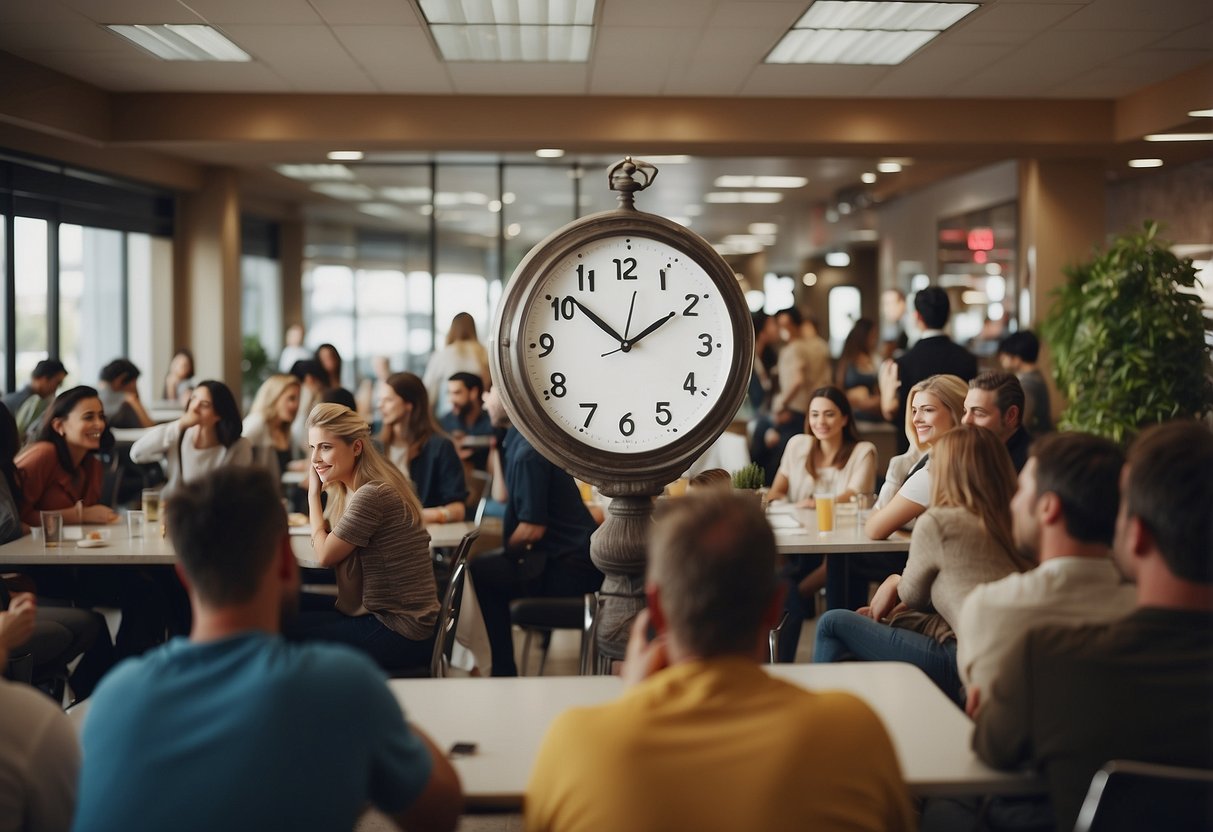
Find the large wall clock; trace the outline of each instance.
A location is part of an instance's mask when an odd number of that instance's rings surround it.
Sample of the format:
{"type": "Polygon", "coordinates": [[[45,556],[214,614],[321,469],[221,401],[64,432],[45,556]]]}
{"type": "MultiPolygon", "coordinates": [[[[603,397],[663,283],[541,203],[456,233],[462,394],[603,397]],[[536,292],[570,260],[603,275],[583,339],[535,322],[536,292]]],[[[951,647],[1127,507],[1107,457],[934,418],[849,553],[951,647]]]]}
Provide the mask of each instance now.
{"type": "Polygon", "coordinates": [[[610,169],[607,182],[619,194],[620,208],[575,220],[543,240],[522,260],[504,291],[490,340],[493,377],[513,424],[545,457],[614,498],[606,521],[593,538],[592,556],[607,576],[606,599],[628,598],[623,615],[611,615],[610,604],[600,628],[600,645],[608,655],[621,654],[620,631],[643,602],[643,539],[652,497],[689,467],[732,421],[745,394],[751,373],[754,341],[751,317],[733,271],[709,244],[687,227],[634,208],[634,194],[650,186],[658,173],[653,166],[627,158],[610,169]]]}

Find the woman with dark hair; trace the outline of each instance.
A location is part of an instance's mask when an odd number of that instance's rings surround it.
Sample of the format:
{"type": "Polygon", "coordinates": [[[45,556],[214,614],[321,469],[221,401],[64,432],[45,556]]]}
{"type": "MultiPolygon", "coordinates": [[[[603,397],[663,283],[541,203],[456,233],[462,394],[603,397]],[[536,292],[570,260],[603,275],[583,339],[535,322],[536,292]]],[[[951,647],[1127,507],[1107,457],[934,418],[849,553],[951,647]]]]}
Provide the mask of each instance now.
{"type": "MultiPolygon", "coordinates": [[[[32,656],[34,682],[50,674],[64,671],[70,661],[83,653],[83,657],[71,676],[71,686],[76,699],[88,697],[97,682],[114,662],[113,645],[104,618],[99,614],[90,610],[43,604],[39,598],[33,634],[20,648],[32,656]]],[[[0,544],[22,537],[28,530],[18,515],[17,507],[21,499],[20,479],[13,459],[21,443],[15,420],[7,408],[0,404],[0,544]]],[[[5,609],[11,601],[21,596],[9,596],[7,589],[0,580],[0,609],[5,609]]]]}
{"type": "Polygon", "coordinates": [[[40,525],[40,511],[63,510],[66,522],[85,523],[111,523],[117,521],[117,513],[101,502],[103,467],[96,454],[108,452],[114,443],[97,390],[87,386],[78,386],[58,395],[46,415],[37,439],[16,458],[15,465],[21,473],[21,491],[20,514],[22,521],[31,526],[40,525]]]}
{"type": "MultiPolygon", "coordinates": [[[[768,496],[773,501],[785,498],[803,508],[815,507],[813,494],[824,490],[834,494],[836,501],[846,501],[858,494],[872,492],[875,483],[876,449],[872,443],[859,440],[848,399],[842,391],[834,387],[823,387],[812,392],[805,423],[805,432],[789,440],[768,496]]],[[[795,658],[802,622],[815,613],[815,595],[826,584],[827,572],[822,557],[801,557],[795,559],[782,574],[788,585],[784,608],[789,614],[779,645],[778,660],[789,662],[795,658]]]]}
{"type": "Polygon", "coordinates": [[[878,331],[874,322],[867,318],[860,318],[856,322],[844,342],[835,370],[835,385],[846,393],[857,418],[872,421],[883,421],[880,409],[877,366],[873,358],[878,331]]]}
{"type": "Polygon", "coordinates": [[[169,497],[183,483],[190,482],[211,470],[226,465],[250,465],[253,458],[252,446],[242,436],[242,422],[239,409],[231,392],[221,381],[208,380],[200,383],[191,394],[185,413],[176,421],[155,426],[135,442],[130,451],[131,461],[141,464],[167,459],[168,481],[165,487],[165,496],[169,497]]]}
{"type": "Polygon", "coordinates": [[[380,438],[385,455],[411,480],[423,507],[422,518],[427,523],[457,522],[463,520],[468,493],[463,467],[453,443],[441,430],[433,416],[426,387],[419,377],[412,373],[403,372],[390,375],[381,389],[380,408],[384,425],[380,438]]]}
{"type": "Polygon", "coordinates": [[[189,349],[182,347],[175,352],[171,360],[169,369],[166,375],[162,392],[164,400],[179,403],[183,405],[187,403],[192,389],[192,382],[194,375],[194,359],[192,353],[189,349]]]}
{"type": "Polygon", "coordinates": [[[328,376],[328,388],[338,388],[342,386],[342,376],[343,362],[340,354],[334,345],[326,342],[317,347],[314,357],[323,367],[328,376]]]}

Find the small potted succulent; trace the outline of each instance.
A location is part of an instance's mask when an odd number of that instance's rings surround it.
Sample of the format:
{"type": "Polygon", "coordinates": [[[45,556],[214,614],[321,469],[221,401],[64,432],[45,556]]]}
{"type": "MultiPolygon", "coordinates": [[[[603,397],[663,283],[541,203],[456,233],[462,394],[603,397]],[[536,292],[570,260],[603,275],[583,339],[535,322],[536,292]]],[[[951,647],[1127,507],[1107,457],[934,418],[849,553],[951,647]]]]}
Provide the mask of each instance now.
{"type": "Polygon", "coordinates": [[[752,495],[761,509],[765,507],[767,489],[764,485],[765,481],[765,469],[756,463],[751,463],[732,473],[732,485],[735,493],[752,495]]]}

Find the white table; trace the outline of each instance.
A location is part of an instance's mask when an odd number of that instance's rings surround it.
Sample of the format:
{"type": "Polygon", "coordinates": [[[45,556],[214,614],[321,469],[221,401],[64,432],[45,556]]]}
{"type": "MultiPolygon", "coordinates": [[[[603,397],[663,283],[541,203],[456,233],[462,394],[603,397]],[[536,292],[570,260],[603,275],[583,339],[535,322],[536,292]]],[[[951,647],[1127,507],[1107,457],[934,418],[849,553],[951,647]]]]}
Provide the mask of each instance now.
{"type": "MultiPolygon", "coordinates": [[[[475,742],[478,753],[454,760],[469,805],[514,810],[521,804],[525,788],[545,731],[556,716],[571,707],[595,705],[616,699],[624,688],[620,679],[612,676],[589,677],[530,677],[511,679],[450,679],[394,680],[388,682],[410,721],[421,727],[443,751],[456,742],[475,742]]],[[[1029,774],[998,772],[980,761],[970,747],[972,724],[917,667],[901,663],[852,663],[824,665],[767,665],[770,673],[795,684],[818,690],[846,690],[860,697],[880,716],[890,734],[907,785],[915,795],[946,796],[977,794],[1016,794],[1041,792],[1044,784],[1029,774]]],[[[830,754],[829,748],[804,749],[806,754],[830,754]]]]}
{"type": "Polygon", "coordinates": [[[786,555],[832,555],[874,553],[903,553],[909,551],[909,538],[896,537],[889,539],[874,540],[865,535],[858,517],[846,518],[835,517],[834,531],[822,533],[818,531],[816,511],[812,509],[798,509],[786,504],[776,504],[771,507],[769,518],[774,529],[777,551],[786,555]]]}
{"type": "MultiPolygon", "coordinates": [[[[149,524],[147,538],[130,540],[125,518],[121,518],[119,522],[111,526],[84,526],[83,530],[102,529],[111,535],[106,545],[95,548],[79,548],[75,540],[64,541],[59,548],[46,549],[40,539],[27,535],[0,547],[0,566],[65,565],[115,565],[119,566],[168,565],[175,563],[176,557],[171,541],[160,536],[158,524],[149,524]]],[[[431,538],[430,547],[436,548],[456,545],[475,524],[468,522],[437,525],[430,527],[431,538]]],[[[292,547],[300,566],[317,567],[310,541],[310,528],[306,526],[291,526],[289,531],[292,547]]],[[[65,527],[65,533],[75,533],[68,530],[82,527],[65,527]]]]}

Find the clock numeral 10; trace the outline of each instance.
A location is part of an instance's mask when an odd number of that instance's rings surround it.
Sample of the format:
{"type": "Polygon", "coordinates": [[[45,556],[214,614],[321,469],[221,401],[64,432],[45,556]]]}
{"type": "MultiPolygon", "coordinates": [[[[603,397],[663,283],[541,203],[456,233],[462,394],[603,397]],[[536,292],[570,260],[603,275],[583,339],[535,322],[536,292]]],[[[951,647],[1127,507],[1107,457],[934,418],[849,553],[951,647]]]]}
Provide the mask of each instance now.
{"type": "Polygon", "coordinates": [[[579,264],[576,269],[578,280],[578,291],[586,291],[586,285],[588,282],[589,292],[595,292],[595,273],[593,269],[586,270],[584,264],[579,264]]]}
{"type": "Polygon", "coordinates": [[[612,260],[616,268],[616,280],[637,280],[638,276],[633,272],[637,266],[637,262],[635,258],[626,258],[622,260],[618,259],[612,260]]]}
{"type": "Polygon", "coordinates": [[[560,321],[561,319],[570,320],[574,317],[575,308],[575,300],[571,297],[561,298],[558,296],[553,297],[550,304],[554,311],[555,320],[560,321]]]}

